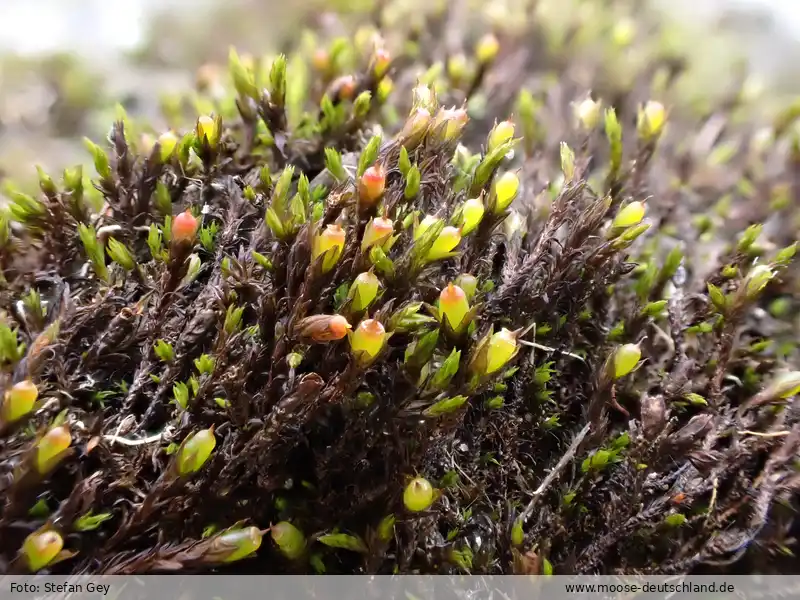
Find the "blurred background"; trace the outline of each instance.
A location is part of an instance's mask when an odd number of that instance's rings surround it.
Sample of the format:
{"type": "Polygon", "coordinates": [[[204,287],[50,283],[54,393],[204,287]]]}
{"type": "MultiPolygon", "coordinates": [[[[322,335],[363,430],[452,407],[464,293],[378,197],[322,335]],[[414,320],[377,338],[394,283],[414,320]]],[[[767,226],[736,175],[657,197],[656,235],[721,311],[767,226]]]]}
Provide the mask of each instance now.
{"type": "MultiPolygon", "coordinates": [[[[207,63],[225,63],[230,44],[241,52],[264,55],[281,50],[300,26],[345,13],[369,10],[372,0],[292,0],[281,2],[267,0],[1,0],[0,5],[0,176],[34,174],[33,165],[40,164],[48,171],[87,160],[80,140],[84,135],[97,139],[104,136],[119,101],[131,115],[157,115],[160,95],[192,87],[198,68],[207,63]]],[[[694,48],[699,61],[707,67],[697,83],[713,88],[721,77],[719,64],[730,64],[731,55],[739,53],[766,87],[788,95],[800,92],[800,2],[796,0],[640,0],[652,10],[659,10],[670,24],[673,43],[694,48]]]]}

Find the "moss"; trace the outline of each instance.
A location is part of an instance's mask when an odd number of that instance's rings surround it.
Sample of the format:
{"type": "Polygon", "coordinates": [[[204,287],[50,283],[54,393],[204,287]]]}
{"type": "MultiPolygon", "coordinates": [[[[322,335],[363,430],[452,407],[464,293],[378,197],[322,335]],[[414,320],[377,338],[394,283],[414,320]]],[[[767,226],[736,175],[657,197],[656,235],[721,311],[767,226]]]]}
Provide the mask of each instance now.
{"type": "Polygon", "coordinates": [[[493,60],[475,49],[490,24],[469,18],[456,31],[457,73],[436,67],[445,33],[459,16],[433,10],[422,24],[400,18],[407,4],[387,7],[384,39],[363,28],[344,39],[307,31],[285,56],[260,61],[231,52],[226,94],[199,91],[169,104],[173,135],[142,137],[149,127],[120,112],[106,144],[87,144],[97,173],[87,185],[80,169],[54,179],[40,173],[40,195],[11,189],[0,229],[0,390],[29,379],[37,386],[40,405],[25,417],[2,425],[0,557],[15,573],[26,568],[18,552],[29,534],[76,522],[53,572],[144,573],[178,565],[190,572],[670,573],[698,571],[710,562],[738,558],[742,570],[782,569],[797,506],[794,469],[800,431],[792,383],[798,368],[797,321],[774,306],[794,300],[798,279],[793,264],[796,204],[784,203],[776,219],[764,197],[789,183],[797,157],[796,111],[786,109],[766,124],[735,88],[705,117],[675,83],[692,66],[691,50],[653,44],[646,13],[633,29],[618,11],[566,14],[492,14],[499,50],[493,60]],[[43,471],[35,466],[41,438],[57,427],[70,432],[70,444],[43,471]],[[457,282],[470,282],[466,317],[452,325],[439,296],[457,282]],[[441,482],[423,511],[404,507],[404,490],[414,481],[441,482]],[[712,147],[736,142],[738,149],[709,171],[705,157],[712,147]],[[463,229],[463,206],[477,198],[485,209],[463,229]],[[772,125],[775,139],[754,149],[752,131],[772,125]],[[367,303],[361,295],[365,273],[379,282],[367,303]],[[203,430],[202,459],[189,442],[203,430]],[[32,511],[46,494],[52,512],[32,511]],[[279,540],[293,531],[292,552],[279,540]],[[601,64],[589,49],[603,46],[601,64]],[[103,516],[87,528],[84,515],[103,516]]]}

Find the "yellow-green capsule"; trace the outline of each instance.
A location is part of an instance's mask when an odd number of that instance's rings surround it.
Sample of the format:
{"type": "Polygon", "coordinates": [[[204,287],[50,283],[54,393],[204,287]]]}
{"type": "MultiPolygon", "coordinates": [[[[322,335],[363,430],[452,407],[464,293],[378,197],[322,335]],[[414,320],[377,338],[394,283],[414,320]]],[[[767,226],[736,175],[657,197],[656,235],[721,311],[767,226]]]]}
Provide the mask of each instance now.
{"type": "Polygon", "coordinates": [[[461,232],[457,227],[447,226],[441,232],[433,244],[426,257],[428,261],[438,260],[446,257],[457,247],[460,242],[462,237],[461,232]]]}
{"type": "Polygon", "coordinates": [[[172,131],[168,131],[161,134],[158,139],[160,160],[163,162],[167,162],[173,154],[177,145],[178,139],[176,135],[172,131]]]}
{"type": "Polygon", "coordinates": [[[382,244],[393,234],[394,225],[391,219],[379,217],[370,220],[366,226],[362,240],[361,249],[363,253],[375,244],[382,244]]]}
{"type": "Polygon", "coordinates": [[[233,562],[250,556],[260,548],[262,541],[262,531],[257,527],[252,526],[245,528],[222,533],[219,537],[220,542],[227,546],[233,546],[233,550],[222,562],[233,562]]]}
{"type": "Polygon", "coordinates": [[[47,566],[56,558],[63,548],[64,540],[58,532],[51,530],[32,533],[24,540],[21,551],[30,572],[37,572],[47,566]]]}
{"type": "Polygon", "coordinates": [[[483,218],[485,211],[484,205],[480,198],[472,198],[465,201],[462,207],[461,216],[461,231],[462,235],[467,235],[477,228],[483,218]]]}
{"type": "Polygon", "coordinates": [[[469,119],[467,111],[463,109],[449,109],[441,108],[434,119],[432,126],[433,130],[439,130],[442,137],[442,141],[451,141],[456,139],[461,133],[469,119]]]}
{"type": "Polygon", "coordinates": [[[423,219],[415,228],[413,234],[413,240],[415,241],[421,237],[430,227],[442,220],[432,215],[426,215],[423,219]]]}
{"type": "Polygon", "coordinates": [[[185,476],[199,471],[208,460],[216,445],[216,441],[213,424],[210,429],[205,429],[189,435],[189,437],[179,452],[177,459],[177,466],[179,475],[185,476]]]}
{"type": "Polygon", "coordinates": [[[659,102],[651,100],[646,103],[643,107],[639,109],[637,120],[637,130],[640,136],[646,140],[651,140],[658,137],[661,133],[667,120],[666,110],[663,104],[659,102]]]}
{"type": "Polygon", "coordinates": [[[7,423],[12,423],[20,419],[28,414],[33,410],[35,403],[38,398],[38,390],[35,384],[31,380],[26,380],[17,383],[9,390],[5,394],[2,406],[0,412],[0,420],[7,423]]]}
{"type": "Polygon", "coordinates": [[[619,379],[629,374],[637,365],[641,357],[641,350],[637,344],[625,344],[616,350],[613,357],[613,375],[614,379],[619,379]]]}
{"type": "Polygon", "coordinates": [[[622,18],[615,23],[611,33],[611,38],[615,46],[622,48],[629,46],[633,41],[636,31],[636,27],[634,21],[630,18],[622,18]]]}
{"type": "Polygon", "coordinates": [[[209,116],[204,115],[198,118],[196,126],[196,133],[199,140],[203,140],[206,139],[210,147],[213,148],[218,144],[220,132],[218,131],[217,122],[209,116]]]}
{"type": "Polygon", "coordinates": [[[329,224],[324,230],[315,236],[312,246],[312,260],[316,260],[319,257],[328,252],[323,260],[322,271],[325,273],[331,270],[336,264],[340,258],[344,249],[346,233],[338,224],[329,224]]]}
{"type": "Polygon", "coordinates": [[[417,477],[410,482],[405,489],[403,497],[404,505],[410,512],[420,512],[426,510],[432,505],[435,498],[434,488],[428,480],[421,477],[417,477]]]}
{"type": "Polygon", "coordinates": [[[517,348],[517,344],[516,335],[511,331],[503,327],[499,332],[493,334],[489,340],[486,361],[486,375],[491,374],[496,372],[506,365],[513,356],[517,348]]]}
{"type": "Polygon", "coordinates": [[[487,147],[488,152],[492,151],[503,144],[513,139],[515,132],[515,127],[513,122],[509,120],[505,120],[495,125],[489,135],[487,147]]]}
{"type": "Polygon", "coordinates": [[[495,198],[494,213],[497,214],[501,213],[507,209],[516,197],[519,189],[519,179],[515,172],[506,172],[497,179],[494,184],[494,192],[495,198]]]}
{"type": "Polygon", "coordinates": [[[461,332],[469,324],[464,320],[470,310],[470,308],[465,291],[459,287],[451,283],[441,291],[439,299],[439,310],[443,319],[447,320],[452,330],[457,333],[461,332]]]}
{"type": "Polygon", "coordinates": [[[643,202],[638,201],[634,201],[623,207],[617,214],[612,223],[612,228],[617,229],[622,229],[638,225],[644,217],[646,208],[643,202]]]}
{"type": "Polygon", "coordinates": [[[602,102],[595,101],[590,98],[586,98],[575,106],[575,114],[578,121],[583,128],[587,130],[594,129],[598,124],[600,119],[602,102]]]}
{"type": "Polygon", "coordinates": [[[45,474],[51,470],[56,464],[59,456],[70,447],[72,440],[71,435],[67,426],[62,425],[51,429],[37,442],[36,465],[37,471],[41,474],[45,474]]]}
{"type": "Polygon", "coordinates": [[[467,57],[462,53],[457,53],[451,56],[450,56],[447,62],[447,72],[450,78],[455,81],[460,81],[467,75],[468,65],[467,57]]]}
{"type": "Polygon", "coordinates": [[[455,285],[459,286],[465,293],[468,300],[472,300],[477,290],[478,283],[478,279],[474,276],[470,274],[460,274],[455,281],[455,285]]]}
{"type": "Polygon", "coordinates": [[[287,521],[283,521],[276,524],[271,527],[271,537],[278,547],[282,554],[291,560],[299,559],[304,553],[306,548],[306,542],[304,534],[296,527],[287,521]]]}
{"type": "Polygon", "coordinates": [[[750,270],[745,279],[744,283],[746,296],[750,299],[757,297],[758,295],[775,276],[774,272],[768,265],[758,265],[750,270]]]}
{"type": "Polygon", "coordinates": [[[491,33],[487,33],[477,42],[475,49],[475,56],[479,63],[483,65],[490,63],[495,59],[500,49],[500,44],[496,36],[491,33]]]}
{"type": "Polygon", "coordinates": [[[382,350],[386,342],[387,336],[384,326],[378,321],[374,319],[366,319],[360,323],[350,337],[350,341],[351,349],[354,355],[364,360],[369,361],[377,357],[382,350]]]}
{"type": "Polygon", "coordinates": [[[360,312],[367,309],[376,298],[380,285],[379,279],[371,272],[363,272],[355,280],[349,291],[348,295],[352,300],[352,309],[356,312],[360,312]]]}

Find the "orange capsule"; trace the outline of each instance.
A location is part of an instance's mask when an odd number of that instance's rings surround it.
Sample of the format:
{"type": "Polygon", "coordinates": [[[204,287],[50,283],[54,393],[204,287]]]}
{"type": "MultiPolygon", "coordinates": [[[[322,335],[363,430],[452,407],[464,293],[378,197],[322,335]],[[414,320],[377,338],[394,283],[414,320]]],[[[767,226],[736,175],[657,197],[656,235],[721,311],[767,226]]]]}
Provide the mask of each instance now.
{"type": "Polygon", "coordinates": [[[352,327],[348,321],[341,315],[314,315],[301,320],[297,325],[297,330],[300,336],[311,339],[316,342],[325,342],[338,340],[344,338],[352,327]]]}
{"type": "Polygon", "coordinates": [[[331,83],[328,94],[333,98],[338,98],[347,100],[351,100],[355,97],[356,83],[356,78],[352,75],[345,75],[338,78],[331,83]]]}
{"type": "Polygon", "coordinates": [[[178,242],[190,242],[194,241],[198,226],[198,219],[193,216],[188,208],[186,211],[176,216],[173,221],[172,226],[172,239],[178,242]]]}
{"type": "Polygon", "coordinates": [[[331,65],[330,56],[327,50],[323,48],[318,48],[314,53],[312,57],[312,63],[315,69],[320,72],[327,72],[331,65]]]}
{"type": "Polygon", "coordinates": [[[359,192],[359,200],[366,205],[373,205],[383,194],[385,189],[386,177],[386,171],[382,165],[376,164],[366,169],[359,180],[358,188],[359,192]]]}

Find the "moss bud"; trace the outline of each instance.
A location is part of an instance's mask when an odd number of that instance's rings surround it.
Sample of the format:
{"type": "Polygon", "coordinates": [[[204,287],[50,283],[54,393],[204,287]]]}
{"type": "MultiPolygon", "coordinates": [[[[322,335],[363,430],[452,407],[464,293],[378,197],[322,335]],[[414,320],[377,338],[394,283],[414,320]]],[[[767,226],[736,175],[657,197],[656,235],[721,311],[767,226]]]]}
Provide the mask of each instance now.
{"type": "Polygon", "coordinates": [[[458,246],[462,237],[461,232],[457,227],[448,226],[443,229],[433,244],[426,257],[428,261],[432,261],[447,258],[452,251],[458,246]]]}
{"type": "Polygon", "coordinates": [[[177,467],[179,475],[184,476],[195,473],[201,469],[208,460],[216,445],[216,439],[212,428],[202,430],[189,435],[179,452],[177,458],[177,467]]]}
{"type": "Polygon", "coordinates": [[[665,107],[660,103],[652,100],[646,103],[644,107],[640,108],[637,117],[637,130],[641,138],[647,141],[652,141],[658,138],[662,132],[667,119],[665,107]]]}
{"type": "Polygon", "coordinates": [[[317,48],[312,55],[311,62],[313,68],[320,73],[328,73],[331,66],[331,61],[329,52],[323,48],[317,48]]]}
{"type": "Polygon", "coordinates": [[[414,241],[418,240],[430,227],[441,221],[441,219],[431,215],[426,215],[423,219],[415,228],[413,233],[413,237],[414,241]]]}
{"type": "Polygon", "coordinates": [[[132,254],[125,245],[119,242],[112,237],[108,241],[106,250],[111,259],[127,271],[132,271],[136,266],[136,262],[132,254]]]}
{"type": "Polygon", "coordinates": [[[355,280],[349,291],[348,297],[352,300],[351,308],[356,312],[361,312],[367,309],[376,298],[380,286],[380,282],[376,276],[370,271],[359,274],[355,280]]]}
{"type": "Polygon", "coordinates": [[[384,348],[387,338],[387,334],[383,325],[378,321],[374,319],[366,319],[360,323],[350,337],[351,350],[356,358],[362,363],[367,364],[373,361],[380,353],[384,348]]]}
{"type": "Polygon", "coordinates": [[[626,344],[621,346],[614,352],[612,361],[613,369],[611,374],[613,379],[619,379],[631,373],[638,364],[641,357],[641,350],[637,344],[626,344]]]}
{"type": "Polygon", "coordinates": [[[513,139],[515,132],[515,127],[513,122],[509,120],[506,120],[496,124],[489,134],[487,151],[491,152],[498,147],[507,142],[513,139]]]}
{"type": "Polygon", "coordinates": [[[493,334],[489,340],[486,358],[486,363],[485,374],[489,375],[498,371],[506,365],[516,352],[517,348],[517,344],[516,335],[511,331],[503,327],[499,332],[493,334]]]}
{"type": "Polygon", "coordinates": [[[367,225],[362,240],[361,251],[364,252],[374,245],[382,245],[393,234],[394,226],[393,221],[387,218],[379,217],[370,220],[367,225]]]}
{"type": "Polygon", "coordinates": [[[323,273],[330,271],[337,263],[343,251],[345,242],[345,231],[337,224],[330,224],[321,232],[316,235],[314,239],[312,251],[312,260],[317,260],[320,256],[325,255],[323,259],[322,268],[323,273]]]}
{"type": "Polygon", "coordinates": [[[51,429],[38,441],[36,453],[36,468],[39,473],[43,475],[47,473],[55,467],[61,458],[61,456],[70,446],[72,441],[72,437],[67,426],[62,425],[51,429]]]}
{"type": "Polygon", "coordinates": [[[384,192],[386,180],[386,172],[382,165],[376,164],[366,169],[363,174],[359,179],[358,187],[360,204],[367,206],[372,206],[381,198],[384,192]]]}
{"type": "Polygon", "coordinates": [[[372,63],[372,67],[374,75],[378,79],[382,78],[387,72],[391,62],[391,54],[385,48],[377,48],[373,56],[372,63]]]}
{"type": "Polygon", "coordinates": [[[306,540],[304,534],[296,527],[287,521],[283,521],[276,524],[271,527],[271,536],[281,552],[285,557],[291,560],[295,560],[301,557],[304,553],[306,549],[306,540]]]}
{"type": "Polygon", "coordinates": [[[638,225],[644,217],[645,213],[645,207],[644,202],[636,201],[628,204],[619,211],[612,223],[612,229],[626,229],[630,227],[638,225]]]}
{"type": "Polygon", "coordinates": [[[751,300],[755,299],[759,294],[773,278],[775,275],[771,268],[765,265],[758,265],[750,270],[744,281],[745,291],[746,297],[751,300]]]}
{"type": "Polygon", "coordinates": [[[41,531],[32,533],[24,540],[21,551],[30,572],[37,572],[47,566],[56,558],[63,548],[64,541],[61,535],[55,531],[50,530],[48,531],[41,531]]]}
{"type": "Polygon", "coordinates": [[[477,278],[470,274],[461,274],[455,279],[455,284],[465,292],[468,300],[472,300],[474,297],[477,290],[478,280],[477,278]]]}
{"type": "Polygon", "coordinates": [[[29,380],[16,383],[10,390],[5,393],[2,406],[0,409],[0,420],[6,423],[12,423],[17,421],[28,414],[33,410],[35,403],[38,398],[38,390],[35,384],[29,380]]]}
{"type": "Polygon", "coordinates": [[[410,114],[405,123],[399,136],[405,147],[414,147],[421,141],[430,126],[432,119],[430,111],[422,107],[416,107],[410,114]]]}
{"type": "Polygon", "coordinates": [[[497,179],[494,183],[493,195],[495,200],[493,210],[493,214],[500,214],[508,208],[515,198],[519,190],[519,179],[515,172],[506,172],[497,179]]]}
{"type": "Polygon", "coordinates": [[[189,256],[186,273],[181,281],[181,285],[184,286],[188,285],[194,281],[197,277],[199,275],[202,262],[198,254],[194,253],[189,256]]]}
{"type": "Polygon", "coordinates": [[[441,108],[437,113],[433,121],[432,128],[440,136],[440,140],[444,142],[452,141],[458,138],[469,119],[466,110],[453,108],[449,109],[441,108]]]}
{"type": "Polygon", "coordinates": [[[485,212],[484,205],[480,198],[470,198],[462,205],[460,223],[462,236],[470,233],[478,227],[482,220],[485,212]]]}
{"type": "Polygon", "coordinates": [[[406,509],[412,512],[420,512],[428,509],[433,503],[435,499],[435,495],[434,488],[428,480],[421,477],[417,477],[410,482],[406,487],[404,491],[403,498],[404,505],[406,509]]]}
{"type": "Polygon", "coordinates": [[[211,148],[215,148],[219,141],[220,132],[217,121],[211,117],[205,115],[198,118],[196,126],[196,134],[198,139],[202,141],[205,140],[211,148]]]}
{"type": "Polygon", "coordinates": [[[388,542],[393,538],[395,529],[396,519],[395,515],[391,514],[382,519],[377,528],[377,534],[379,539],[384,542],[388,542]]]}
{"type": "Polygon", "coordinates": [[[487,33],[478,42],[475,48],[475,57],[481,65],[485,65],[493,61],[496,57],[500,48],[500,44],[496,36],[491,33],[487,33]]]}
{"type": "Polygon", "coordinates": [[[598,124],[600,119],[602,103],[594,101],[590,97],[575,105],[575,112],[576,118],[581,127],[587,130],[593,130],[598,124]]]}
{"type": "Polygon", "coordinates": [[[315,315],[301,320],[297,325],[297,330],[300,336],[321,343],[338,340],[344,338],[351,329],[350,323],[342,315],[315,315]]]}
{"type": "Polygon", "coordinates": [[[442,290],[439,297],[439,309],[442,321],[446,320],[453,332],[460,333],[468,324],[466,318],[470,310],[469,303],[465,291],[458,286],[451,283],[442,290]]]}
{"type": "Polygon", "coordinates": [[[158,140],[159,148],[159,157],[162,162],[168,162],[174,153],[178,142],[177,136],[171,131],[167,131],[159,136],[158,140]]]}
{"type": "Polygon", "coordinates": [[[199,223],[197,218],[194,217],[189,209],[176,216],[173,220],[171,231],[171,240],[177,243],[184,243],[189,244],[193,243],[197,232],[199,223]]]}
{"type": "Polygon", "coordinates": [[[247,528],[230,531],[220,534],[218,541],[227,546],[233,547],[231,553],[223,559],[225,563],[234,562],[250,556],[260,548],[262,541],[262,532],[256,527],[252,526],[247,528]]]}

